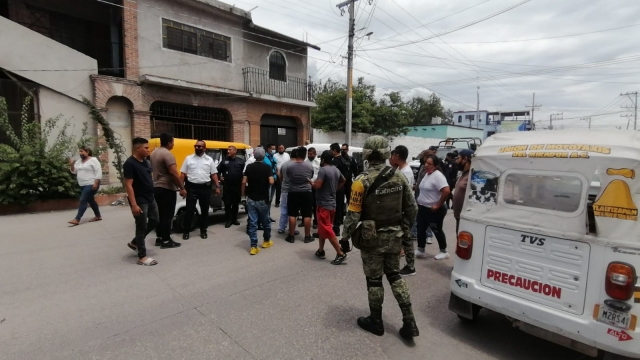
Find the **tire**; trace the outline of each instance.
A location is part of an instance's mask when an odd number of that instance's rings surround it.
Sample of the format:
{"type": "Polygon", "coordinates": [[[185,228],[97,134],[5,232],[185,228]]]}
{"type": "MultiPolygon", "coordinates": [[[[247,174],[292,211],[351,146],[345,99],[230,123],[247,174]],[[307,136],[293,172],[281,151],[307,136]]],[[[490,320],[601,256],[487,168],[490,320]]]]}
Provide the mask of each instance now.
{"type": "Polygon", "coordinates": [[[197,213],[194,213],[190,226],[187,228],[184,223],[186,215],[186,211],[182,211],[177,217],[174,224],[174,231],[178,233],[186,232],[185,231],[185,230],[189,232],[194,231],[197,226],[197,213]]]}

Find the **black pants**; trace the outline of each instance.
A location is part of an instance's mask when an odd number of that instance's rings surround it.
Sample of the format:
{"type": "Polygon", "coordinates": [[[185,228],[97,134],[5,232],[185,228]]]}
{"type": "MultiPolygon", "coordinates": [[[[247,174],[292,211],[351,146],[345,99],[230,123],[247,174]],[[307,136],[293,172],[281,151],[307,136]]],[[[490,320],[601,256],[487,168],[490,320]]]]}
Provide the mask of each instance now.
{"type": "Polygon", "coordinates": [[[443,230],[443,222],[448,210],[443,206],[433,212],[431,208],[420,206],[418,208],[417,224],[418,238],[418,248],[425,248],[426,244],[426,233],[427,227],[430,227],[438,242],[441,251],[445,251],[447,248],[446,236],[443,230]]]}
{"type": "Polygon", "coordinates": [[[225,207],[225,218],[227,222],[232,222],[237,221],[239,206],[241,199],[241,184],[225,184],[224,187],[223,197],[222,199],[224,203],[225,207]]]}
{"type": "Polygon", "coordinates": [[[344,188],[336,191],[336,211],[333,226],[334,230],[338,228],[341,224],[342,226],[344,215],[345,217],[344,210],[344,201],[345,195],[344,188]]]}
{"type": "Polygon", "coordinates": [[[316,189],[313,189],[312,187],[312,208],[313,224],[317,224],[317,217],[316,212],[317,208],[316,199],[316,189]]]}
{"type": "Polygon", "coordinates": [[[274,184],[276,193],[275,194],[275,204],[278,205],[280,204],[281,192],[281,182],[279,178],[274,184]]]}
{"type": "Polygon", "coordinates": [[[350,182],[346,182],[343,188],[344,194],[346,201],[347,206],[350,202],[350,199],[352,183],[350,182]]]}
{"type": "Polygon", "coordinates": [[[158,208],[155,201],[151,203],[142,203],[138,202],[138,206],[142,209],[142,213],[135,217],[135,237],[133,241],[134,245],[137,247],[139,260],[147,256],[146,251],[145,238],[158,224],[158,208]]]}
{"type": "MultiPolygon", "coordinates": [[[[187,227],[191,224],[193,216],[196,210],[196,201],[200,206],[199,226],[201,233],[206,232],[208,227],[209,212],[212,190],[211,185],[187,184],[186,188],[187,192],[186,205],[185,222],[184,222],[187,227]]],[[[189,232],[185,228],[184,233],[189,232]]]]}
{"type": "Polygon", "coordinates": [[[164,241],[170,240],[171,231],[175,210],[177,198],[176,191],[158,187],[154,187],[154,195],[157,205],[159,218],[159,222],[156,228],[157,237],[162,239],[164,241]]]}

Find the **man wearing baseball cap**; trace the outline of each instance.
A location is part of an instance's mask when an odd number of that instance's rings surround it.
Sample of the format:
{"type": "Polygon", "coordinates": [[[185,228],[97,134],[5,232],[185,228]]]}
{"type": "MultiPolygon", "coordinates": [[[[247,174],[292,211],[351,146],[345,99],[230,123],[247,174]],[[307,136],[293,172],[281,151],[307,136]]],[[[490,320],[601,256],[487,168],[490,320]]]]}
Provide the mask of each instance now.
{"type": "Polygon", "coordinates": [[[474,151],[470,149],[464,149],[459,152],[455,161],[458,169],[462,174],[456,183],[453,198],[453,203],[454,217],[456,221],[456,238],[458,233],[459,228],[460,216],[462,209],[468,181],[470,168],[471,168],[471,160],[474,154],[474,151]]]}

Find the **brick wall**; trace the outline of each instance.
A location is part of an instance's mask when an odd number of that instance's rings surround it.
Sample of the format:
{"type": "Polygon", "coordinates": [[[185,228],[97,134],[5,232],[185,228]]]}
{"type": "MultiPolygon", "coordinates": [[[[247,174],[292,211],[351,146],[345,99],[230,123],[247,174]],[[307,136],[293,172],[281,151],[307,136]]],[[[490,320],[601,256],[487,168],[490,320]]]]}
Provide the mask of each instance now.
{"type": "Polygon", "coordinates": [[[138,34],[138,17],[137,8],[138,10],[137,0],[124,0],[123,3],[124,7],[123,12],[123,26],[124,56],[125,78],[138,81],[139,77],[139,69],[138,34]]]}
{"type": "Polygon", "coordinates": [[[151,135],[150,125],[151,125],[150,119],[151,115],[151,111],[146,111],[132,110],[131,114],[132,116],[132,138],[139,137],[149,139],[151,135]]]}

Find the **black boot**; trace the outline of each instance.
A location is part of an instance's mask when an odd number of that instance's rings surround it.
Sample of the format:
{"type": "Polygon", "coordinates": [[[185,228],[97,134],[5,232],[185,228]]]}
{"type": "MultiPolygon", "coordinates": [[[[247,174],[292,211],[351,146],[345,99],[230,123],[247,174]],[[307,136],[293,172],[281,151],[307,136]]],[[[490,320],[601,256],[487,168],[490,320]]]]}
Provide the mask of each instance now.
{"type": "Polygon", "coordinates": [[[384,328],[381,316],[381,309],[375,309],[371,308],[371,315],[367,317],[359,317],[357,320],[358,325],[363,329],[375,335],[380,336],[384,335],[384,328]]]}
{"type": "Polygon", "coordinates": [[[415,337],[419,336],[419,331],[412,311],[411,304],[407,304],[409,305],[404,305],[400,306],[403,316],[403,326],[400,330],[399,333],[402,338],[409,340],[413,339],[415,337]]]}

